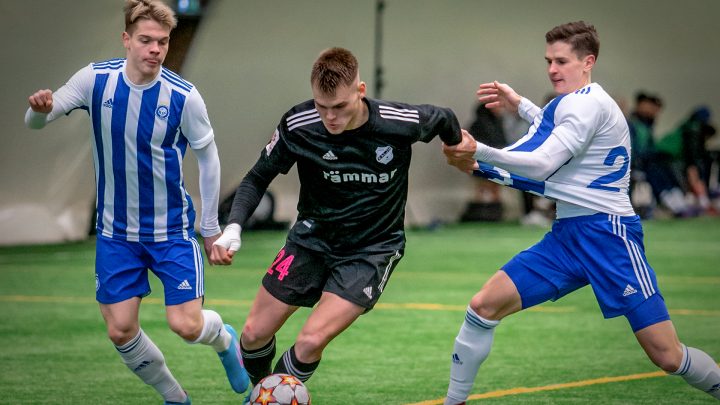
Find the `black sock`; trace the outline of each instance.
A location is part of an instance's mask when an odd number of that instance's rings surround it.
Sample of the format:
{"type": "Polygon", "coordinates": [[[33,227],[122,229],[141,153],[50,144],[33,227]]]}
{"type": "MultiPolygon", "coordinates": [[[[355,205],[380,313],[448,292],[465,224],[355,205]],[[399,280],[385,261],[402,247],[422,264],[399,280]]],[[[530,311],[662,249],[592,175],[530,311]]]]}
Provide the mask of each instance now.
{"type": "Polygon", "coordinates": [[[293,375],[303,382],[306,382],[313,374],[320,362],[320,360],[312,363],[303,363],[298,360],[295,354],[294,345],[284,353],[277,362],[273,371],[274,374],[280,373],[293,375]]]}
{"type": "Polygon", "coordinates": [[[270,342],[261,348],[254,350],[248,350],[243,347],[241,341],[241,352],[245,368],[253,385],[255,385],[263,378],[271,374],[271,367],[272,361],[276,353],[275,336],[273,336],[270,342]]]}

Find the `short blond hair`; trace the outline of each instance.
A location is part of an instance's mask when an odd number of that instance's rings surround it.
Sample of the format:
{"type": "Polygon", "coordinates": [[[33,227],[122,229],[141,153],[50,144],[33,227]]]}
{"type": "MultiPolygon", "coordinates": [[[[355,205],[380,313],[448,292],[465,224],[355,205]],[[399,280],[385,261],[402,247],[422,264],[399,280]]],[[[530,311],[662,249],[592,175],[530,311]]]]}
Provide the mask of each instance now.
{"type": "Polygon", "coordinates": [[[177,24],[175,13],[169,6],[162,1],[158,0],[126,0],[124,8],[125,20],[125,31],[129,33],[134,29],[134,25],[138,20],[147,19],[154,20],[167,27],[171,30],[175,28],[177,24]]]}
{"type": "Polygon", "coordinates": [[[348,50],[343,48],[335,47],[324,50],[315,62],[312,69],[311,76],[311,85],[314,86],[323,93],[330,95],[334,95],[337,88],[343,85],[352,85],[358,77],[358,62],[354,55],[348,50]]]}

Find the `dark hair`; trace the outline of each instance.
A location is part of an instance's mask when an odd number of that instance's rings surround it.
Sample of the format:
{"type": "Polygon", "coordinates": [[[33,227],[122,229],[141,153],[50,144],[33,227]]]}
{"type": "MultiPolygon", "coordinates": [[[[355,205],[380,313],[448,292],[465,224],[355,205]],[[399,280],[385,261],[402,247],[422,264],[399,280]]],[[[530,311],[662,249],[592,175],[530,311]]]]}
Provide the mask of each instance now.
{"type": "Polygon", "coordinates": [[[659,107],[662,107],[663,103],[661,98],[659,96],[640,91],[636,94],[636,98],[635,99],[637,105],[641,102],[646,101],[654,104],[659,107]]]}
{"type": "Polygon", "coordinates": [[[577,21],[564,24],[555,27],[545,34],[546,44],[551,44],[558,41],[562,41],[570,44],[573,50],[580,58],[588,55],[594,55],[597,60],[599,53],[599,38],[596,30],[594,26],[583,21],[577,21]]]}
{"type": "Polygon", "coordinates": [[[348,50],[343,48],[335,47],[323,51],[314,63],[311,74],[311,85],[315,86],[322,92],[329,95],[334,95],[337,88],[342,85],[350,85],[355,81],[358,76],[358,62],[354,55],[348,50]]]}

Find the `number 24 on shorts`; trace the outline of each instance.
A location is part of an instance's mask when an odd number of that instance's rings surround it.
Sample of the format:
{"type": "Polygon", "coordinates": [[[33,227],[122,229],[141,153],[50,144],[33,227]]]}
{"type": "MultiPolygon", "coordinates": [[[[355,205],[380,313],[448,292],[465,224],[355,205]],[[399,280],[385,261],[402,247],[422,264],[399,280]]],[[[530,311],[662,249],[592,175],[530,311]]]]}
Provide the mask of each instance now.
{"type": "Polygon", "coordinates": [[[292,263],[294,259],[294,255],[289,255],[285,258],[285,249],[281,249],[273,262],[266,272],[272,276],[276,271],[278,274],[278,280],[281,281],[288,275],[288,270],[292,263]]]}

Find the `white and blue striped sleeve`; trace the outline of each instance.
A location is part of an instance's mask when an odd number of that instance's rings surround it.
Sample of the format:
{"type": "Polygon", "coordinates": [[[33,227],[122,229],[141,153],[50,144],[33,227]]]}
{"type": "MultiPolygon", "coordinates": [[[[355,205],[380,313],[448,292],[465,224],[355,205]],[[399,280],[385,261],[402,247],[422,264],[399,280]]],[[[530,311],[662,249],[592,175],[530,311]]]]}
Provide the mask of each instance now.
{"type": "Polygon", "coordinates": [[[541,108],[536,105],[526,98],[522,97],[519,105],[518,106],[518,115],[527,122],[532,123],[535,117],[541,112],[541,108]]]}
{"type": "Polygon", "coordinates": [[[535,180],[545,180],[572,157],[571,151],[562,143],[558,140],[556,136],[550,135],[542,144],[532,151],[524,151],[492,148],[477,141],[477,149],[474,155],[474,159],[483,162],[502,168],[510,172],[535,180]]]}
{"type": "Polygon", "coordinates": [[[214,138],[214,134],[205,103],[202,97],[194,86],[188,95],[181,120],[181,127],[183,134],[187,139],[192,149],[201,149],[209,144],[214,138]]]}
{"type": "Polygon", "coordinates": [[[552,132],[572,153],[575,156],[582,151],[598,130],[602,118],[603,110],[594,97],[590,97],[580,94],[568,94],[559,103],[555,111],[554,118],[555,126],[552,132]]]}
{"type": "Polygon", "coordinates": [[[28,127],[34,129],[38,129],[42,128],[48,123],[56,119],[61,116],[69,113],[73,110],[79,108],[87,108],[89,104],[88,98],[92,91],[93,81],[94,75],[91,63],[77,72],[70,78],[66,84],[62,86],[53,93],[53,108],[51,112],[47,114],[35,112],[29,107],[25,116],[25,122],[28,127]]]}

